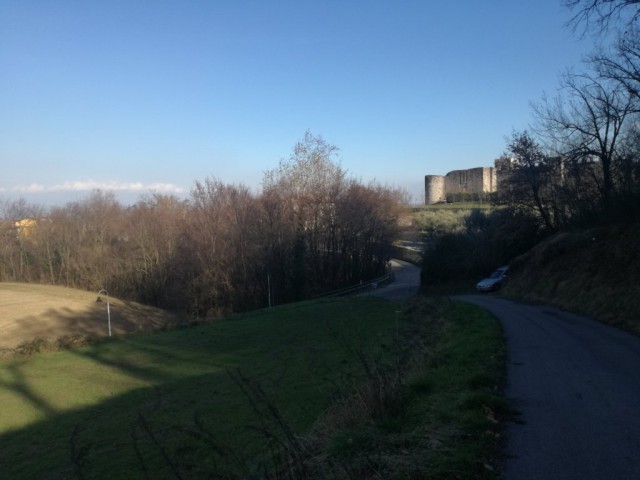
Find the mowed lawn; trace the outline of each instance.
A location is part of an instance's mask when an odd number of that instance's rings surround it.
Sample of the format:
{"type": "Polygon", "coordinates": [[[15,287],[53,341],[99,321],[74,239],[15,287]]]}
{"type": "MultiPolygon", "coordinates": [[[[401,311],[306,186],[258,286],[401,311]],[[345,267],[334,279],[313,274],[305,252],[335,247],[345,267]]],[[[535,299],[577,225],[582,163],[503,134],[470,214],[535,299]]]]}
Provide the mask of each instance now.
{"type": "MultiPolygon", "coordinates": [[[[98,292],[91,292],[57,286],[19,283],[0,282],[0,349],[13,349],[21,343],[30,341],[38,337],[53,340],[68,335],[81,335],[95,337],[108,336],[107,296],[101,295],[102,302],[96,302],[98,292]]],[[[154,330],[177,322],[176,317],[165,311],[133,302],[128,302],[109,297],[112,334],[120,334],[154,330]]]]}
{"type": "Polygon", "coordinates": [[[258,464],[268,445],[266,433],[283,433],[283,427],[276,420],[280,417],[294,432],[305,433],[339,394],[365,378],[360,359],[391,355],[401,322],[400,304],[372,298],[304,302],[230,317],[213,323],[165,332],[114,339],[89,347],[0,361],[0,476],[13,479],[106,478],[173,478],[172,462],[197,466],[190,477],[236,469],[249,459],[258,464]]]}

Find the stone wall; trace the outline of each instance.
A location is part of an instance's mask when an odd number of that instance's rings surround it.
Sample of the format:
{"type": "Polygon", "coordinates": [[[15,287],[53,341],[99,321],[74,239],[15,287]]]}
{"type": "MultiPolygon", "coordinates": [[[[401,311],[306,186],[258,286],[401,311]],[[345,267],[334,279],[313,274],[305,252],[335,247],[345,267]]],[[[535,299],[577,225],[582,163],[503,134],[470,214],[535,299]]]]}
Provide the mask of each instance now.
{"type": "Polygon", "coordinates": [[[445,190],[445,177],[438,175],[426,175],[425,178],[425,204],[432,204],[440,202],[445,201],[446,197],[445,190]]]}
{"type": "Polygon", "coordinates": [[[444,176],[430,175],[425,176],[425,204],[431,204],[446,200],[446,195],[463,194],[478,194],[495,192],[497,188],[496,177],[496,170],[492,167],[480,167],[471,169],[451,171],[444,176]]]}

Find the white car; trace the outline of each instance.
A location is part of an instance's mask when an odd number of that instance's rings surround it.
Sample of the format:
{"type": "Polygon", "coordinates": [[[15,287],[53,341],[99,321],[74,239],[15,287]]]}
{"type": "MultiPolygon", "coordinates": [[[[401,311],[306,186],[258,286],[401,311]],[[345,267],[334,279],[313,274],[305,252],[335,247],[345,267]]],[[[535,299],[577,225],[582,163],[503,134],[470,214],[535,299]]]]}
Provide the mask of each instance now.
{"type": "Polygon", "coordinates": [[[494,271],[489,277],[484,279],[477,283],[476,288],[479,292],[487,292],[499,290],[503,286],[507,279],[509,270],[508,266],[503,266],[494,271]]]}

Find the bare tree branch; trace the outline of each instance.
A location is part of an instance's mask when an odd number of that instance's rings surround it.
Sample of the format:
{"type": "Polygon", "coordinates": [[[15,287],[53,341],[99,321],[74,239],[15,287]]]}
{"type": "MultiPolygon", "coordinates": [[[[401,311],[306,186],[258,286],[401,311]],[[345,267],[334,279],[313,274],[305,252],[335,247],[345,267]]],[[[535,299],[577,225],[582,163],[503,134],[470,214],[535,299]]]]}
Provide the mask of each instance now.
{"type": "Polygon", "coordinates": [[[570,74],[563,76],[561,91],[565,93],[565,97],[559,97],[553,104],[546,100],[534,107],[534,112],[540,126],[539,131],[561,146],[561,154],[565,157],[584,164],[597,159],[596,165],[600,173],[593,178],[598,181],[603,208],[607,211],[611,205],[611,198],[616,187],[613,174],[620,157],[619,152],[619,143],[626,127],[637,108],[637,100],[629,94],[628,90],[613,82],[586,74],[570,74]]]}
{"type": "Polygon", "coordinates": [[[602,34],[608,31],[617,22],[622,22],[625,28],[633,25],[640,16],[640,0],[564,0],[564,5],[570,9],[576,12],[567,23],[575,32],[581,25],[583,28],[583,34],[590,30],[594,31],[597,34],[602,34]]]}

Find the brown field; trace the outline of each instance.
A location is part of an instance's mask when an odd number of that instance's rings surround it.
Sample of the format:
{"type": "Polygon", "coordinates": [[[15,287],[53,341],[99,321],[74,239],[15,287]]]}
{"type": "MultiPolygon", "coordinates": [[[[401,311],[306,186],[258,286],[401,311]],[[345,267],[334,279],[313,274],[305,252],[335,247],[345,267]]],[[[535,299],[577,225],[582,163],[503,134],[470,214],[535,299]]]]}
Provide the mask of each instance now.
{"type": "MultiPolygon", "coordinates": [[[[102,295],[103,302],[96,302],[97,293],[61,287],[45,285],[0,282],[0,350],[12,349],[24,342],[39,338],[54,340],[67,335],[80,335],[92,337],[108,336],[108,324],[106,296],[102,295]]],[[[149,332],[176,323],[178,318],[167,312],[159,309],[109,297],[112,334],[117,335],[139,332],[149,332]]]]}

